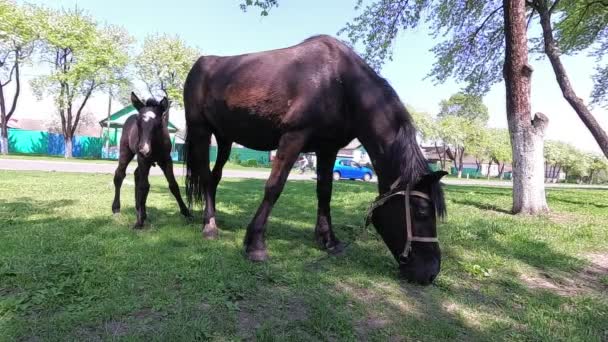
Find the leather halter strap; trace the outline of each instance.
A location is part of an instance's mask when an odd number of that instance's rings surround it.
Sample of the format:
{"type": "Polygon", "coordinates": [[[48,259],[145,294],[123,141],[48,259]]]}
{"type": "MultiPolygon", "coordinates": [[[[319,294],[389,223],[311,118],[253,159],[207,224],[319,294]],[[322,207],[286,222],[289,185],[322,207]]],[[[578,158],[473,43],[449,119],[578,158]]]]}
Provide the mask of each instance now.
{"type": "Polygon", "coordinates": [[[368,210],[366,217],[366,221],[365,226],[367,227],[370,223],[371,217],[374,210],[387,202],[391,198],[402,194],[405,198],[406,233],[406,240],[403,252],[399,255],[403,260],[407,259],[411,250],[411,245],[412,241],[420,242],[437,243],[439,238],[435,237],[421,237],[413,235],[410,198],[412,196],[418,197],[430,201],[432,200],[428,195],[422,192],[410,190],[410,186],[408,185],[405,191],[403,190],[390,193],[392,191],[399,185],[401,178],[399,177],[391,186],[388,195],[381,196],[375,201],[372,204],[368,210]]]}

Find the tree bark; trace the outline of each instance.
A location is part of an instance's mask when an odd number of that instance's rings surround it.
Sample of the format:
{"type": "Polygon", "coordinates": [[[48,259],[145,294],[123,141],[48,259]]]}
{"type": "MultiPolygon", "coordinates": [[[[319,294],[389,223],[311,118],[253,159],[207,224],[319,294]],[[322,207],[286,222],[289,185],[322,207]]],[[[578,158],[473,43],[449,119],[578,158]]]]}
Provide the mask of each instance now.
{"type": "Polygon", "coordinates": [[[8,129],[7,131],[8,120],[6,116],[6,110],[5,105],[3,88],[0,83],[0,122],[1,126],[0,143],[0,150],[2,155],[8,155],[8,129]]]}
{"type": "Polygon", "coordinates": [[[527,32],[526,25],[526,2],[522,0],[503,0],[505,31],[505,61],[503,71],[506,89],[506,108],[513,155],[513,205],[512,212],[516,214],[538,214],[548,211],[544,185],[544,160],[543,156],[544,132],[548,123],[546,116],[538,112],[531,121],[530,84],[532,69],[528,62],[527,32]]]}
{"type": "Polygon", "coordinates": [[[69,135],[64,135],[64,140],[65,146],[64,157],[67,158],[72,158],[73,156],[72,152],[73,146],[73,136],[69,135]]]}
{"type": "Polygon", "coordinates": [[[551,21],[551,11],[546,2],[540,0],[535,7],[539,13],[543,36],[545,53],[548,57],[552,66],[557,81],[564,97],[574,110],[593,136],[606,157],[608,158],[608,135],[599,124],[582,99],[577,96],[570,82],[565,69],[561,61],[559,49],[553,35],[553,31],[551,21]]]}
{"type": "Polygon", "coordinates": [[[490,159],[488,163],[487,177],[488,181],[491,177],[491,172],[492,160],[490,159]]]}

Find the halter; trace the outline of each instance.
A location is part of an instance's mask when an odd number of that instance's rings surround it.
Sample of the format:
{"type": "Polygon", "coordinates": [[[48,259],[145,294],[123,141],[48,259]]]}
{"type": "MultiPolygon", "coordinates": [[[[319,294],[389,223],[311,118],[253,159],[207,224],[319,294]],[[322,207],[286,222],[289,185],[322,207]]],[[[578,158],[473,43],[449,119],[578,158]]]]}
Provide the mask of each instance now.
{"type": "Polygon", "coordinates": [[[411,251],[411,245],[412,241],[423,242],[438,242],[438,237],[425,237],[413,236],[412,227],[410,197],[413,196],[424,199],[430,202],[431,198],[427,194],[417,191],[411,191],[408,183],[406,190],[404,190],[393,192],[397,187],[401,180],[400,176],[391,186],[389,192],[380,196],[375,200],[367,211],[365,227],[367,227],[370,223],[372,214],[374,210],[383,205],[391,198],[398,195],[403,195],[405,198],[406,231],[407,236],[404,249],[400,256],[399,263],[405,263],[411,251]]]}

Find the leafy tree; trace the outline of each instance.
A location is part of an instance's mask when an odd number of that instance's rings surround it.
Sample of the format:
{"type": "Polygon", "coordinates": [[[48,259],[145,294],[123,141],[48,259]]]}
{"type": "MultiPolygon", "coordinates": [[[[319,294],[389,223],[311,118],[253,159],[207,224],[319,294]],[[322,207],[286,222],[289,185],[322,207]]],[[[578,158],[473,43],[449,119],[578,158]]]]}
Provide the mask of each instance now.
{"type": "Polygon", "coordinates": [[[567,145],[564,142],[548,140],[545,144],[544,152],[546,176],[548,180],[555,182],[559,180],[559,175],[566,162],[566,155],[568,151],[567,145]]]}
{"type": "Polygon", "coordinates": [[[439,136],[444,145],[444,148],[447,152],[448,157],[451,159],[458,172],[458,177],[461,178],[463,167],[463,159],[465,154],[472,145],[474,145],[480,131],[480,127],[478,123],[462,117],[452,116],[446,116],[438,121],[438,126],[439,136]]]}
{"type": "Polygon", "coordinates": [[[489,116],[488,109],[483,102],[481,96],[466,94],[461,92],[451,96],[448,100],[442,100],[440,103],[440,111],[438,115],[439,118],[449,115],[460,116],[472,120],[478,120],[483,123],[487,123],[489,116]]]}
{"type": "Polygon", "coordinates": [[[160,97],[165,96],[169,98],[172,102],[182,106],[183,102],[183,96],[182,91],[186,76],[194,63],[200,54],[197,50],[186,45],[184,41],[177,36],[163,35],[152,35],[145,38],[141,53],[136,57],[135,64],[136,72],[140,80],[143,81],[151,95],[160,97]]]}
{"type": "Polygon", "coordinates": [[[498,164],[499,168],[499,172],[498,177],[501,178],[503,177],[505,164],[512,163],[512,151],[509,133],[507,129],[490,129],[489,134],[492,138],[490,146],[490,151],[491,159],[498,164]]]}
{"type": "Polygon", "coordinates": [[[48,63],[52,68],[50,74],[39,77],[32,81],[32,86],[37,95],[50,94],[54,99],[58,110],[65,142],[65,158],[72,158],[72,140],[79,124],[82,111],[93,93],[100,90],[109,85],[117,82],[117,71],[125,67],[128,62],[128,45],[131,41],[124,31],[113,27],[100,28],[95,21],[86,15],[79,9],[73,10],[50,11],[41,33],[44,45],[42,60],[48,63]]]}
{"type": "Polygon", "coordinates": [[[595,179],[598,183],[608,180],[608,159],[601,155],[593,155],[592,158],[592,162],[590,166],[589,183],[593,183],[595,179]]]}
{"type": "Polygon", "coordinates": [[[471,120],[472,122],[471,133],[467,143],[468,154],[476,158],[477,170],[479,174],[482,170],[482,166],[484,162],[488,161],[488,176],[489,178],[490,168],[493,161],[491,157],[492,138],[489,133],[489,130],[478,122],[471,120]]]}
{"type": "Polygon", "coordinates": [[[14,2],[7,0],[0,0],[0,127],[0,153],[4,154],[8,154],[8,122],[16,110],[21,88],[21,66],[29,61],[31,57],[38,39],[38,24],[42,17],[42,12],[30,6],[18,6],[14,2]],[[13,87],[12,103],[8,104],[5,96],[5,90],[14,80],[13,87]]]}
{"type": "MultiPolygon", "coordinates": [[[[542,39],[544,51],[550,62],[563,95],[592,134],[607,158],[608,156],[608,135],[599,124],[582,99],[578,97],[573,88],[561,59],[561,54],[574,54],[593,46],[592,54],[601,62],[604,55],[608,50],[608,2],[595,0],[562,1],[558,0],[534,0],[526,2],[532,8],[531,17],[538,13],[542,30],[542,39]],[[555,30],[552,17],[555,13],[560,17],[555,30]]],[[[608,99],[605,86],[608,86],[608,65],[596,66],[595,85],[592,95],[592,100],[597,103],[601,102],[605,103],[608,99]]]]}

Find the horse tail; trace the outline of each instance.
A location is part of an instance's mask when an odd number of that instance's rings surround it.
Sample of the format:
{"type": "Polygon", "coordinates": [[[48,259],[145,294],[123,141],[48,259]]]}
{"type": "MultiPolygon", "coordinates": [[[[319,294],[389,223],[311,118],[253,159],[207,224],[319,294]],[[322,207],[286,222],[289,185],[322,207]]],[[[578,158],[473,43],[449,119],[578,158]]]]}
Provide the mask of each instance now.
{"type": "Polygon", "coordinates": [[[204,164],[203,156],[204,152],[203,149],[209,149],[210,139],[207,135],[207,144],[205,144],[205,138],[204,129],[199,126],[188,126],[186,134],[184,150],[184,163],[186,167],[186,171],[185,184],[187,200],[189,207],[192,207],[192,204],[202,204],[203,183],[201,179],[203,176],[203,168],[209,166],[204,164]]]}

